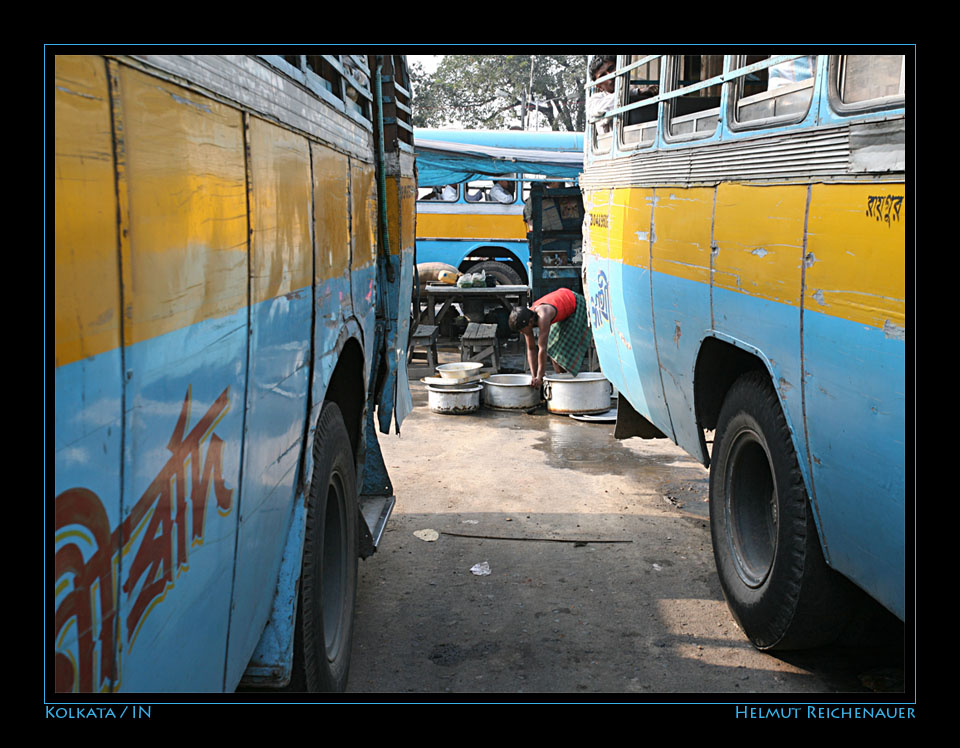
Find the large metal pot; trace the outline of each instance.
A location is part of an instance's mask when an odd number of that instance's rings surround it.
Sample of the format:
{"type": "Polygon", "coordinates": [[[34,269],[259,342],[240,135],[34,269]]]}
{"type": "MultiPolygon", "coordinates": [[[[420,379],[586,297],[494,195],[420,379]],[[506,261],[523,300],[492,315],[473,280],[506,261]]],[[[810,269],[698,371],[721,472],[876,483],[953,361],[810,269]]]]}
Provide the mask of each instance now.
{"type": "Polygon", "coordinates": [[[544,394],[549,412],[561,414],[583,414],[604,412],[610,409],[612,386],[602,373],[592,372],[581,372],[575,378],[570,373],[549,375],[545,377],[544,394]]]}
{"type": "Polygon", "coordinates": [[[482,387],[479,385],[456,388],[444,388],[427,386],[429,407],[433,412],[447,414],[463,414],[476,411],[479,407],[480,394],[482,387]]]}
{"type": "Polygon", "coordinates": [[[531,386],[531,376],[527,374],[496,374],[490,376],[484,381],[482,397],[484,405],[493,409],[512,410],[529,410],[538,406],[541,400],[540,388],[531,386]]]}

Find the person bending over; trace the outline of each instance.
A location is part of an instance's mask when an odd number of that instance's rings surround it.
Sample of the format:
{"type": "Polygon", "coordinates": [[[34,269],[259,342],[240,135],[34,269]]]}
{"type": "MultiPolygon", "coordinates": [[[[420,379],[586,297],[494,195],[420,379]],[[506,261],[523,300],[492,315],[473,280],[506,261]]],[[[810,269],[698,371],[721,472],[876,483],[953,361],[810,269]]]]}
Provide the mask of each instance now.
{"type": "Polygon", "coordinates": [[[509,318],[509,325],[512,331],[521,333],[525,339],[528,360],[532,377],[531,386],[537,387],[542,384],[546,371],[546,361],[549,356],[557,373],[569,372],[576,377],[591,340],[591,333],[584,297],[567,288],[561,288],[540,298],[527,307],[514,307],[509,318]],[[535,326],[539,331],[539,343],[534,339],[533,332],[535,326]]]}

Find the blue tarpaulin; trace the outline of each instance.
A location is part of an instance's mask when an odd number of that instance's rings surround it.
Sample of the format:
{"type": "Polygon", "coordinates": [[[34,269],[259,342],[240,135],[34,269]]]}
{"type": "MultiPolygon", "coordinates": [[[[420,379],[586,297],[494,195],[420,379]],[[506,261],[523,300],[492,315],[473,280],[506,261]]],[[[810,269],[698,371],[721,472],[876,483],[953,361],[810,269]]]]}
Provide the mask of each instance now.
{"type": "Polygon", "coordinates": [[[420,131],[414,134],[419,186],[430,186],[454,184],[502,175],[533,174],[560,180],[577,180],[583,169],[583,137],[581,133],[526,133],[522,132],[486,133],[479,131],[461,131],[457,136],[448,131],[420,131]],[[459,137],[469,142],[457,142],[454,137],[459,137]]]}

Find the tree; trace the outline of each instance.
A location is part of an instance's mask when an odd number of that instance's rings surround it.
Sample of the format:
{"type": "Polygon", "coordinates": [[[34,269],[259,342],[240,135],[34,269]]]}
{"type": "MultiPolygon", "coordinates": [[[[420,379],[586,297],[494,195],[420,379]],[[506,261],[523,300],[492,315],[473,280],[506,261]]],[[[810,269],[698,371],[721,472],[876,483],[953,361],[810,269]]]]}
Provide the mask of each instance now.
{"type": "Polygon", "coordinates": [[[441,127],[447,125],[457,125],[470,129],[503,129],[527,122],[528,129],[532,129],[534,116],[538,113],[547,121],[540,120],[540,129],[582,131],[586,125],[584,109],[586,70],[586,56],[580,55],[446,55],[432,74],[426,73],[421,66],[414,64],[411,71],[413,94],[413,124],[418,127],[441,127]]]}

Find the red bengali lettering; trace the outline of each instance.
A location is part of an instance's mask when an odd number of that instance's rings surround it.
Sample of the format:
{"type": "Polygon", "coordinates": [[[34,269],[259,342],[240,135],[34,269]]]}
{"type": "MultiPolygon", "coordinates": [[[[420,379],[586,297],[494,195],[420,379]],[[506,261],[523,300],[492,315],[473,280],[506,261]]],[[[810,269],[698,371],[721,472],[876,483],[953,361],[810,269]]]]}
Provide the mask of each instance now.
{"type": "Polygon", "coordinates": [[[206,504],[211,485],[218,507],[225,512],[231,508],[233,491],[226,487],[223,477],[223,440],[210,431],[229,405],[229,387],[225,389],[191,431],[186,435],[192,395],[188,388],[176,426],[167,445],[172,455],[125,519],[111,534],[108,518],[99,496],[85,488],[70,488],[56,497],[56,532],[71,525],[85,528],[93,539],[97,550],[84,562],[82,549],[74,542],[65,543],[55,555],[56,582],[66,576],[72,577],[73,589],[59,601],[55,616],[55,638],[72,619],[77,625],[76,662],[60,651],[55,656],[55,686],[58,692],[77,690],[84,692],[98,690],[115,677],[114,668],[114,634],[117,600],[111,568],[123,542],[130,542],[141,523],[146,522],[121,590],[129,597],[141,584],[125,620],[128,641],[152,602],[164,593],[168,584],[172,584],[174,564],[181,566],[188,564],[188,537],[203,540],[206,504]],[[98,582],[100,616],[95,625],[93,589],[98,582]],[[95,652],[100,645],[99,683],[95,683],[95,652]],[[186,460],[191,462],[189,490],[186,481],[186,460]],[[205,458],[200,455],[203,442],[208,441],[205,458]]]}

